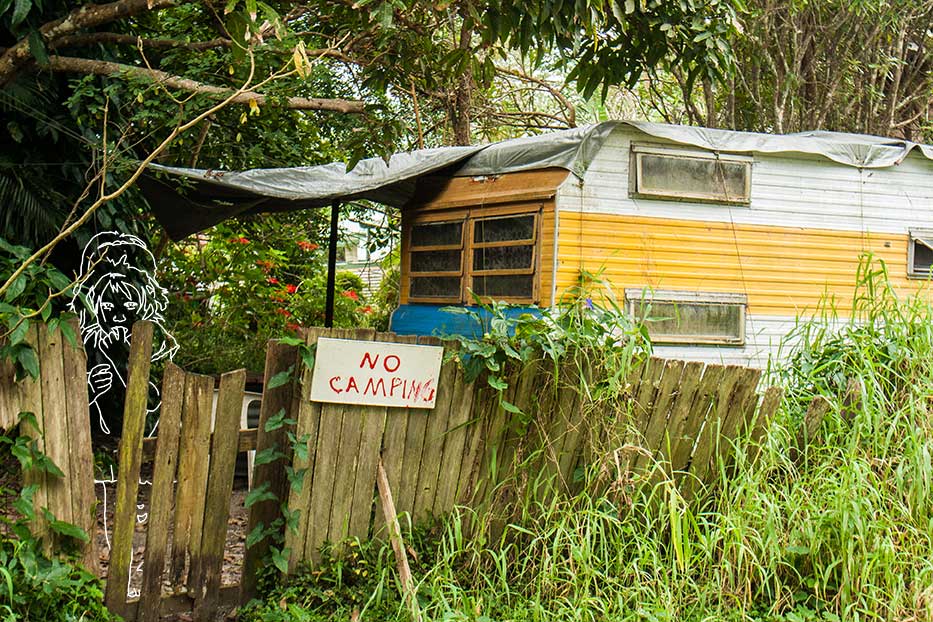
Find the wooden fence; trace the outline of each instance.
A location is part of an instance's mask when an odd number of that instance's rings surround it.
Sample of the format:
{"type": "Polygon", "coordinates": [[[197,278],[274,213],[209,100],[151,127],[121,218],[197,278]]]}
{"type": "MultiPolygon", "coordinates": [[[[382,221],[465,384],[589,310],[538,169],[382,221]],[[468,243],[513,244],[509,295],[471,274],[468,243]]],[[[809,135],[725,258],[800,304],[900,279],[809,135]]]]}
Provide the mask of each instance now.
{"type": "MultiPolygon", "coordinates": [[[[781,389],[771,387],[760,396],[756,393],[761,370],[651,358],[628,375],[625,395],[613,402],[590,402],[580,390],[581,376],[591,372],[569,363],[556,373],[551,364],[540,361],[508,371],[505,399],[526,414],[511,413],[499,406],[499,395],[483,380],[467,384],[457,363],[448,361],[442,368],[434,410],[320,404],[309,401],[310,370],[305,371],[295,415],[298,437],[309,436],[307,459],[295,459],[292,467],[307,470],[301,489],[290,491],[289,508],[301,512],[298,531],[285,533],[292,569],[302,561],[317,562],[322,544],[356,537],[364,539],[375,534],[374,505],[377,461],[382,457],[399,513],[408,512],[414,521],[450,512],[457,504],[478,508],[507,507],[509,499],[526,493],[518,489],[519,478],[507,485],[520,461],[556,490],[571,490],[576,469],[595,459],[600,443],[593,435],[608,429],[593,422],[612,422],[627,440],[621,467],[630,476],[650,482],[663,472],[677,480],[687,495],[715,478],[717,461],[728,459],[736,438],[759,436],[781,400],[781,389]]],[[[321,336],[415,344],[416,339],[364,330],[312,330],[307,337],[310,346],[321,336]]],[[[439,344],[435,338],[421,338],[418,343],[439,344]]],[[[457,345],[446,343],[447,352],[457,345]]]]}
{"type": "MultiPolygon", "coordinates": [[[[93,463],[87,385],[87,360],[78,335],[75,348],[64,337],[60,330],[51,330],[45,325],[32,324],[25,341],[33,347],[39,360],[41,373],[38,379],[26,378],[16,383],[12,362],[0,362],[0,429],[11,430],[19,423],[21,412],[33,413],[39,429],[28,423],[19,431],[36,441],[38,449],[53,461],[65,475],[60,477],[34,471],[24,472],[24,484],[39,484],[34,498],[37,520],[32,527],[34,533],[45,540],[47,548],[57,547],[55,535],[49,530],[41,508],[48,508],[55,518],[78,526],[90,536],[90,541],[81,548],[84,565],[93,570],[99,565],[95,541],[96,524],[93,463]]],[[[77,323],[73,322],[72,327],[77,335],[77,323]]]]}
{"type": "MultiPolygon", "coordinates": [[[[672,477],[687,495],[715,479],[720,462],[728,462],[734,441],[759,436],[781,400],[781,391],[773,387],[758,395],[759,370],[652,358],[627,374],[625,392],[616,399],[593,401],[580,386],[594,371],[569,360],[557,370],[547,361],[535,361],[502,373],[509,386],[501,397],[523,412],[517,414],[500,407],[500,396],[483,378],[468,384],[455,361],[442,365],[434,410],[315,403],[309,400],[311,370],[302,366],[298,348],[273,342],[268,348],[259,429],[239,431],[245,372],[241,370],[222,375],[212,431],[211,416],[214,379],[166,365],[158,438],[144,439],[153,325],[141,321],[133,327],[119,461],[112,547],[106,590],[107,607],[129,620],[156,620],[167,613],[194,611],[196,620],[211,620],[221,605],[247,601],[255,592],[256,572],[271,543],[267,537],[246,550],[240,585],[221,588],[220,581],[236,454],[247,449],[283,451],[285,458],[256,465],[253,485],[273,493],[250,508],[247,533],[272,525],[281,516],[281,500],[287,499],[290,512],[298,511],[297,529],[284,531],[290,569],[305,561],[316,563],[323,543],[377,536],[381,521],[375,521],[377,463],[382,460],[398,511],[417,521],[451,512],[457,504],[506,515],[522,495],[572,491],[577,470],[611,454],[620,479],[650,484],[662,477],[672,477]],[[154,461],[140,599],[127,601],[141,464],[154,461]],[[285,467],[306,472],[299,486],[290,486],[285,467]],[[307,440],[306,450],[290,456],[291,436],[307,440]],[[267,421],[282,414],[295,425],[266,426],[267,421]],[[533,473],[537,488],[518,472],[533,473]],[[277,382],[286,373],[295,380],[277,382]]],[[[0,371],[0,416],[32,410],[45,430],[41,447],[70,474],[64,481],[43,481],[43,501],[59,516],[94,533],[94,494],[84,354],[43,327],[29,334],[42,360],[40,380],[13,384],[9,367],[0,371]]],[[[319,337],[442,345],[452,355],[458,344],[363,330],[311,329],[305,344],[313,347],[319,337]]]]}

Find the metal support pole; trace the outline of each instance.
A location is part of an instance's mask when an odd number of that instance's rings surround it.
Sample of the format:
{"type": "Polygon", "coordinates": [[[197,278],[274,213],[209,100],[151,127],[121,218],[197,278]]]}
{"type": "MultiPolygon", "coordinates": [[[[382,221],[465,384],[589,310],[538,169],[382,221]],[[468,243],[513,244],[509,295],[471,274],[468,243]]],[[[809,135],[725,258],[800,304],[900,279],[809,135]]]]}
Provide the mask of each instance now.
{"type": "Polygon", "coordinates": [[[330,234],[329,238],[326,294],[324,327],[328,328],[333,328],[335,296],[337,247],[338,239],[339,202],[334,201],[331,206],[330,234]]]}

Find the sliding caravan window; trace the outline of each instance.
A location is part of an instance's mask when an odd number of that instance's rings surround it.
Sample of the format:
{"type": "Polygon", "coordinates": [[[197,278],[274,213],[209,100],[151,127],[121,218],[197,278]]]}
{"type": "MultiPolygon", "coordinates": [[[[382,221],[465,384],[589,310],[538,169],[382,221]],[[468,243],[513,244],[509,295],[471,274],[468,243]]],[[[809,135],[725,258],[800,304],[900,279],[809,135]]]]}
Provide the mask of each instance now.
{"type": "Polygon", "coordinates": [[[914,278],[920,278],[927,279],[933,276],[933,230],[920,230],[914,229],[909,231],[908,262],[908,276],[914,278]]]}
{"type": "Polygon", "coordinates": [[[491,299],[520,303],[533,303],[537,301],[537,272],[540,217],[540,205],[537,211],[529,212],[527,208],[483,208],[471,210],[456,220],[414,222],[410,225],[407,263],[408,297],[411,302],[473,304],[473,294],[487,300],[491,299]]]}
{"type": "Polygon", "coordinates": [[[657,344],[714,344],[740,346],[745,344],[745,317],[747,297],[743,294],[626,289],[625,294],[629,314],[637,321],[644,323],[653,342],[657,344]]]}
{"type": "Polygon", "coordinates": [[[630,189],[632,196],[666,200],[692,201],[745,205],[750,203],[751,172],[752,157],[728,155],[705,151],[650,145],[633,144],[630,174],[630,189]]]}

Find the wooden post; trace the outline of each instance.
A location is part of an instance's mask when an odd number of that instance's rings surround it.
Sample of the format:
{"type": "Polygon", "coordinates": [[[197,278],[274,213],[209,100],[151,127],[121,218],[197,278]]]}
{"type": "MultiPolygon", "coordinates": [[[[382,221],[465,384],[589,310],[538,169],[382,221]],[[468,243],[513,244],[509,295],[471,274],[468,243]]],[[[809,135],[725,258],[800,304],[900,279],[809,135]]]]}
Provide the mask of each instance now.
{"type": "MultiPolygon", "coordinates": [[[[288,418],[297,419],[291,411],[294,403],[293,399],[297,384],[295,378],[301,376],[301,363],[297,355],[297,348],[271,340],[267,346],[265,365],[264,384],[257,435],[256,453],[273,448],[284,453],[286,457],[277,461],[256,466],[253,481],[254,489],[268,483],[270,492],[276,496],[275,500],[259,501],[249,509],[248,535],[259,525],[267,527],[281,516],[280,503],[289,498],[289,484],[285,468],[291,459],[291,452],[287,436],[293,426],[282,426],[275,430],[265,431],[265,425],[268,420],[284,409],[288,418]],[[278,374],[287,372],[291,368],[292,378],[286,384],[276,388],[269,388],[270,380],[278,374]]],[[[244,603],[255,596],[256,574],[269,548],[269,540],[265,538],[245,550],[241,583],[242,589],[241,598],[244,603]]]]}
{"type": "Polygon", "coordinates": [[[416,592],[400,528],[388,478],[381,457],[377,464],[377,484],[384,516],[389,533],[390,540],[396,560],[399,576],[402,587],[403,597],[410,607],[413,619],[420,622],[421,614],[417,601],[416,592]]]}
{"type": "Polygon", "coordinates": [[[138,489],[144,427],[146,417],[153,334],[153,323],[146,321],[138,321],[133,325],[128,365],[127,385],[122,434],[119,445],[119,472],[115,500],[114,529],[105,598],[107,608],[119,614],[125,610],[130,565],[132,560],[132,543],[136,520],[136,505],[138,489]]]}

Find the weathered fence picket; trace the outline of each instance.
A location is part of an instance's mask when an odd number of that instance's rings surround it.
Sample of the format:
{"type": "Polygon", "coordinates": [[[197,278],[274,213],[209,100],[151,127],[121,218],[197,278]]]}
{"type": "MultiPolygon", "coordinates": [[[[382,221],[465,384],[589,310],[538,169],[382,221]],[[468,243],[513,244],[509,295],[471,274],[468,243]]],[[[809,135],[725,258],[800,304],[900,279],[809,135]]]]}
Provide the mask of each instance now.
{"type": "Polygon", "coordinates": [[[213,620],[222,601],[228,604],[238,601],[239,586],[234,590],[221,589],[221,574],[236,456],[244,446],[239,429],[245,380],[243,369],[222,375],[216,410],[212,425],[213,377],[187,373],[169,362],[164,372],[158,437],[143,440],[148,392],[153,327],[149,322],[136,322],[132,331],[126,401],[120,448],[113,540],[106,589],[106,606],[128,620],[154,622],[167,613],[193,611],[196,620],[213,620]],[[154,457],[141,587],[139,600],[126,600],[137,519],[137,497],[142,462],[154,457]],[[172,592],[163,596],[163,579],[167,570],[172,592]]]}
{"type": "Polygon", "coordinates": [[[90,541],[80,547],[84,564],[94,571],[99,564],[94,534],[96,525],[93,462],[87,388],[87,363],[76,321],[68,323],[76,338],[75,345],[70,344],[60,329],[53,330],[45,325],[31,324],[25,340],[35,351],[40,364],[40,378],[15,381],[13,364],[6,361],[0,364],[0,429],[12,429],[19,423],[21,413],[28,412],[34,416],[37,427],[27,418],[19,432],[35,440],[38,449],[50,457],[66,476],[58,477],[31,469],[23,474],[25,485],[37,484],[38,488],[33,498],[37,519],[32,526],[34,533],[45,540],[47,549],[58,548],[57,536],[49,531],[42,509],[47,508],[56,518],[77,525],[90,536],[90,541]]]}

